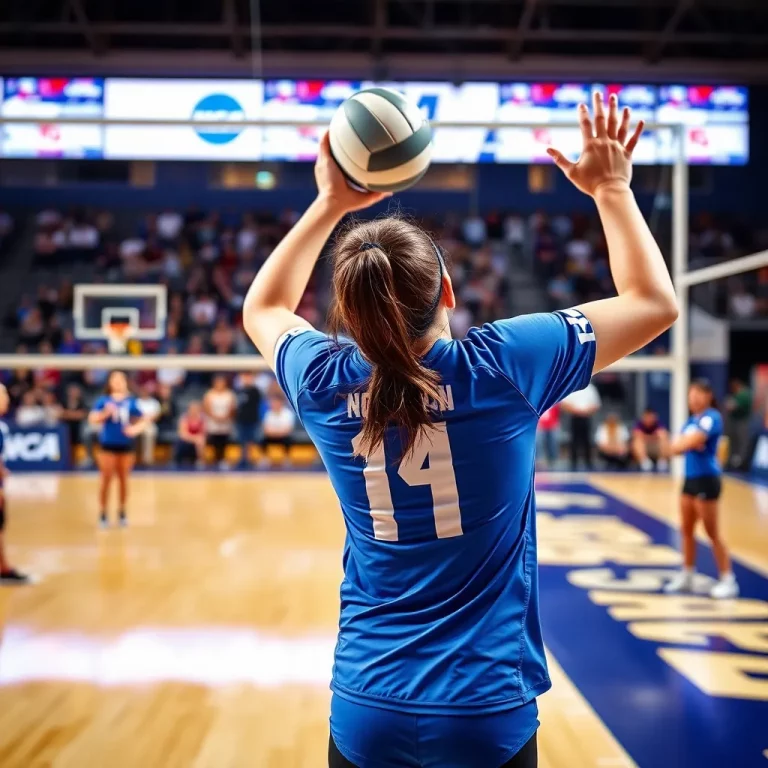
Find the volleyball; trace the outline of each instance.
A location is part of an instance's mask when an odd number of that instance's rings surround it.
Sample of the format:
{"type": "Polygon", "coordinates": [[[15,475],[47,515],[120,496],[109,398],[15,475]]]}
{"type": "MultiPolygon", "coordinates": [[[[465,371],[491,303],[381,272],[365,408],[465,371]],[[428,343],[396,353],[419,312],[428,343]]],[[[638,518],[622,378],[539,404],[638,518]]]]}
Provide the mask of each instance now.
{"type": "Polygon", "coordinates": [[[370,191],[381,192],[401,191],[415,184],[428,170],[432,152],[432,135],[429,123],[417,105],[398,92],[389,88],[375,87],[358,92],[341,104],[334,115],[330,125],[330,147],[334,159],[353,185],[370,191]]]}

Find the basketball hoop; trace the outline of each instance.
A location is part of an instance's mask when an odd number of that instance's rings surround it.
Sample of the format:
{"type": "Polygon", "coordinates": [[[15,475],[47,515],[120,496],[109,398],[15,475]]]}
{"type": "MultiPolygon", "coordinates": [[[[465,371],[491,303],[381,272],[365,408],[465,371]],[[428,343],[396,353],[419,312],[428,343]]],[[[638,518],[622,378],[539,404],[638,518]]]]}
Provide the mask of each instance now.
{"type": "Polygon", "coordinates": [[[103,325],[102,329],[108,343],[108,349],[111,354],[125,354],[127,345],[132,327],[131,323],[121,322],[110,322],[103,325]]]}

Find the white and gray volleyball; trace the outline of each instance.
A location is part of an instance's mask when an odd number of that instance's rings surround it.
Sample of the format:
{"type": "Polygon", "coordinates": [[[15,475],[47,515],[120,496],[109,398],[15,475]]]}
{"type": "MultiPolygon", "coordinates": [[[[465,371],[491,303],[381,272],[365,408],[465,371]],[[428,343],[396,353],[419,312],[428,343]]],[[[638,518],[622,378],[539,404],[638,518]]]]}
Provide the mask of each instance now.
{"type": "Polygon", "coordinates": [[[330,144],[333,157],[349,180],[355,185],[369,191],[392,192],[403,190],[415,184],[427,171],[432,156],[432,135],[429,123],[417,105],[398,92],[389,88],[375,87],[358,92],[341,104],[332,119],[330,126],[330,144]]]}

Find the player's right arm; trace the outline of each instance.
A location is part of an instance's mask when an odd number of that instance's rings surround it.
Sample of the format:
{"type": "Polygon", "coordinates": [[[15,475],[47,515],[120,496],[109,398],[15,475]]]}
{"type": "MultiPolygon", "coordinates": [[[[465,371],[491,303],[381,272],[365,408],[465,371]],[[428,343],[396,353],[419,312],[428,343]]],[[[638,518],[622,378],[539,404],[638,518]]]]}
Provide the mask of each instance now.
{"type": "Polygon", "coordinates": [[[611,96],[607,119],[601,94],[596,92],[594,96],[594,126],[586,105],[579,106],[579,117],[583,138],[582,154],[576,163],[569,162],[557,149],[548,152],[574,185],[595,200],[607,240],[611,273],[619,296],[580,305],[578,309],[590,320],[596,339],[595,373],[647,344],[671,326],[678,317],[678,309],[673,285],[662,255],[640,211],[630,187],[632,171],[631,156],[642,132],[642,120],[628,140],[630,112],[624,109],[620,120],[615,96],[611,96]]]}

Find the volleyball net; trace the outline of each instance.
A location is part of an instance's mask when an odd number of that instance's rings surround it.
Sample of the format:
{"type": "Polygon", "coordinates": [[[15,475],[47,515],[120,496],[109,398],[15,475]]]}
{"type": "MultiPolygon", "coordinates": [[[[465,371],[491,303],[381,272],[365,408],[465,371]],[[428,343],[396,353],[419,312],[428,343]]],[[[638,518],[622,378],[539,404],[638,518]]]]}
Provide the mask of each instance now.
{"type": "MultiPolygon", "coordinates": [[[[188,350],[184,353],[166,338],[168,312],[166,288],[161,285],[133,285],[104,283],[97,285],[84,284],[76,286],[73,316],[75,337],[84,342],[99,341],[110,345],[98,354],[0,354],[0,369],[54,369],[60,371],[91,371],[117,369],[140,372],[181,369],[187,372],[228,372],[233,375],[243,372],[262,372],[266,370],[265,362],[257,354],[206,354],[188,350]]],[[[687,392],[691,359],[690,307],[689,294],[693,287],[768,267],[768,250],[697,269],[689,268],[689,170],[685,146],[685,126],[668,124],[652,124],[647,127],[648,132],[668,133],[668,142],[674,149],[669,196],[671,235],[668,261],[679,299],[680,316],[671,333],[671,343],[663,353],[656,347],[623,359],[608,369],[613,374],[634,374],[636,380],[647,374],[669,374],[669,398],[670,428],[679,432],[687,416],[687,392]]],[[[435,121],[432,128],[462,132],[481,129],[499,132],[538,129],[539,124],[514,122],[507,123],[445,122],[435,121]]],[[[273,128],[279,126],[320,131],[328,125],[323,121],[280,120],[246,120],[237,127],[273,128]]],[[[186,125],[198,130],[202,128],[221,129],[220,122],[167,121],[168,126],[186,125]]],[[[122,121],[104,119],[87,121],[103,125],[122,121]]],[[[75,119],[59,119],[57,123],[83,123],[75,119]]],[[[579,127],[574,124],[557,127],[575,131],[579,127]]],[[[137,120],[123,121],[135,125],[137,120]]],[[[632,388],[642,392],[643,386],[632,388]]]]}

